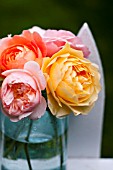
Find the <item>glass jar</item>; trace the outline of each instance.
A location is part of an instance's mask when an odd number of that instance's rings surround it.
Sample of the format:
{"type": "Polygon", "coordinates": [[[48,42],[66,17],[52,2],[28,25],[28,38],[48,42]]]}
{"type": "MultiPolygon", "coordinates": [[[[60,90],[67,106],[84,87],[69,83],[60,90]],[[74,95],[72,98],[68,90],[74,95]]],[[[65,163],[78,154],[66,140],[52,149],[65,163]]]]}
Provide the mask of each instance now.
{"type": "Polygon", "coordinates": [[[45,114],[40,119],[36,120],[30,120],[29,118],[25,118],[17,122],[11,122],[9,118],[5,116],[1,111],[0,116],[0,166],[1,170],[55,170],[65,170],[66,168],[67,150],[67,137],[68,121],[68,117],[60,119],[59,119],[52,115],[49,109],[45,111],[45,114]]]}

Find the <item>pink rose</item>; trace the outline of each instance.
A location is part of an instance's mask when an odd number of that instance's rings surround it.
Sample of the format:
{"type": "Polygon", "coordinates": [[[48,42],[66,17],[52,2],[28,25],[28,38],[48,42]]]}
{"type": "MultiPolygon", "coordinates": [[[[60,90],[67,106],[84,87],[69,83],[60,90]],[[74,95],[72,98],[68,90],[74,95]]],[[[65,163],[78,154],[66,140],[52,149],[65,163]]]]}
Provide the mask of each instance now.
{"type": "Polygon", "coordinates": [[[65,44],[67,42],[69,43],[71,47],[77,50],[79,50],[83,51],[84,57],[86,57],[87,58],[90,53],[89,49],[83,44],[81,39],[69,31],[61,30],[55,30],[47,29],[49,30],[44,30],[40,28],[35,26],[36,27],[34,27],[28,30],[33,33],[33,32],[37,32],[41,35],[43,39],[46,44],[47,50],[47,56],[51,57],[54,53],[58,52],[65,44]]]}
{"type": "Polygon", "coordinates": [[[8,70],[2,73],[2,75],[6,76],[2,84],[1,91],[1,97],[3,109],[3,111],[9,118],[10,116],[10,120],[16,122],[20,120],[25,117],[29,116],[30,119],[36,119],[41,117],[44,113],[46,109],[46,102],[44,98],[41,94],[41,90],[44,90],[46,86],[46,83],[45,78],[38,64],[34,61],[29,61],[24,65],[24,69],[16,69],[8,70]]]}

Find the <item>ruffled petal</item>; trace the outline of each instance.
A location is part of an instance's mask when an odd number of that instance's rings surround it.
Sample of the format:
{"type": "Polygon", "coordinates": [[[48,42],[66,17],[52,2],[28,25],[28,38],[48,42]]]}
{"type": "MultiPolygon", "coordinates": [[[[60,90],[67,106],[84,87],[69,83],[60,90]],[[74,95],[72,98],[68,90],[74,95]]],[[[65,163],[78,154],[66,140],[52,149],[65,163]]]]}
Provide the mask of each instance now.
{"type": "Polygon", "coordinates": [[[59,106],[57,102],[54,98],[51,93],[48,95],[48,106],[50,110],[53,115],[59,118],[59,117],[63,117],[70,114],[71,112],[71,110],[69,109],[70,108],[63,104],[61,105],[63,106],[59,106]]]}
{"type": "Polygon", "coordinates": [[[41,70],[40,71],[40,66],[38,65],[39,64],[33,61],[30,61],[28,62],[24,65],[24,69],[28,71],[33,75],[35,76],[38,81],[36,82],[40,85],[40,89],[43,90],[45,89],[46,85],[46,81],[44,76],[41,70]]]}
{"type": "Polygon", "coordinates": [[[38,104],[36,106],[33,110],[32,114],[29,116],[29,118],[34,120],[42,117],[44,114],[46,110],[47,105],[46,102],[45,98],[43,96],[41,99],[41,102],[38,104]]]}

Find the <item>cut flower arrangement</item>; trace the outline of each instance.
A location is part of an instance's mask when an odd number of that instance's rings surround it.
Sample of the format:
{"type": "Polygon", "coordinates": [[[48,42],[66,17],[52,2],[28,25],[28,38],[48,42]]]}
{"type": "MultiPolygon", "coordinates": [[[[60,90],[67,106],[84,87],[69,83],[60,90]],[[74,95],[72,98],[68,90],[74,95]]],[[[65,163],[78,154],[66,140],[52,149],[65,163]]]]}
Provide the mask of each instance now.
{"type": "MultiPolygon", "coordinates": [[[[47,111],[49,111],[53,125],[53,129],[55,129],[55,119],[64,118],[64,119],[73,112],[75,116],[81,114],[85,115],[89,113],[93,107],[97,99],[101,88],[100,83],[100,75],[98,66],[94,63],[91,62],[88,58],[91,53],[88,47],[84,44],[80,38],[69,31],[61,30],[44,30],[38,27],[34,27],[23,31],[20,35],[8,36],[0,40],[0,85],[1,83],[0,94],[2,115],[4,115],[8,120],[14,124],[17,124],[22,121],[26,119],[30,121],[27,135],[26,140],[29,138],[33,121],[38,121],[43,118],[47,111]]],[[[20,129],[15,138],[11,137],[14,141],[12,145],[8,146],[5,155],[8,158],[10,152],[13,147],[15,142],[20,134],[20,129]]],[[[33,169],[32,168],[29,155],[26,145],[25,147],[29,169],[33,169]]],[[[23,129],[24,131],[24,127],[19,125],[23,129]]],[[[61,154],[61,160],[63,157],[61,154]]],[[[46,123],[44,125],[46,128],[46,123]]],[[[20,151],[17,149],[18,153],[20,151]]]]}

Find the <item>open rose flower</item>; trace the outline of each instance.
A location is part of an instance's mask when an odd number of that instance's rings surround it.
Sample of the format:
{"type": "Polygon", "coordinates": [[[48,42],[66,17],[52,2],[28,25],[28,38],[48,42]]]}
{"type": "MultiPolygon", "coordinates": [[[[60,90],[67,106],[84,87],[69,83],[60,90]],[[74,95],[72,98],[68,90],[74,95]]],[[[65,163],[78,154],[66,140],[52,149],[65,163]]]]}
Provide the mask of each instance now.
{"type": "Polygon", "coordinates": [[[82,50],[84,55],[84,57],[88,57],[90,53],[89,49],[83,44],[81,39],[73,34],[72,32],[64,30],[55,30],[47,29],[49,30],[44,30],[38,27],[34,26],[34,27],[30,29],[30,32],[34,32],[34,31],[39,33],[43,38],[44,42],[46,43],[47,49],[47,56],[50,57],[55,53],[59,51],[65,44],[66,43],[68,42],[71,46],[73,48],[77,50],[82,50]]]}
{"type": "Polygon", "coordinates": [[[24,64],[28,61],[32,61],[33,60],[37,62],[41,65],[42,59],[42,58],[46,56],[46,48],[45,44],[42,39],[40,35],[39,34],[35,32],[31,33],[30,31],[26,30],[24,30],[21,35],[15,35],[12,37],[9,36],[0,40],[0,74],[4,71],[16,68],[23,68],[24,64]]]}
{"type": "Polygon", "coordinates": [[[8,70],[2,73],[6,77],[3,82],[2,84],[1,91],[1,96],[3,111],[12,121],[18,121],[25,117],[29,116],[30,119],[36,119],[41,117],[44,113],[46,109],[46,102],[44,98],[41,94],[41,90],[44,90],[46,86],[46,83],[45,78],[38,64],[39,63],[37,63],[33,61],[29,61],[24,65],[24,69],[16,69],[8,70]]]}
{"type": "Polygon", "coordinates": [[[83,52],[71,48],[69,44],[66,44],[63,49],[58,52],[55,54],[50,58],[49,57],[45,58],[44,59],[43,67],[42,68],[44,73],[47,80],[47,88],[48,105],[53,115],[55,115],[58,117],[62,117],[67,115],[71,113],[71,110],[75,115],[82,114],[86,114],[91,110],[94,105],[94,104],[98,97],[98,94],[100,90],[100,75],[98,71],[98,67],[85,58],[83,56],[83,52]]]}

